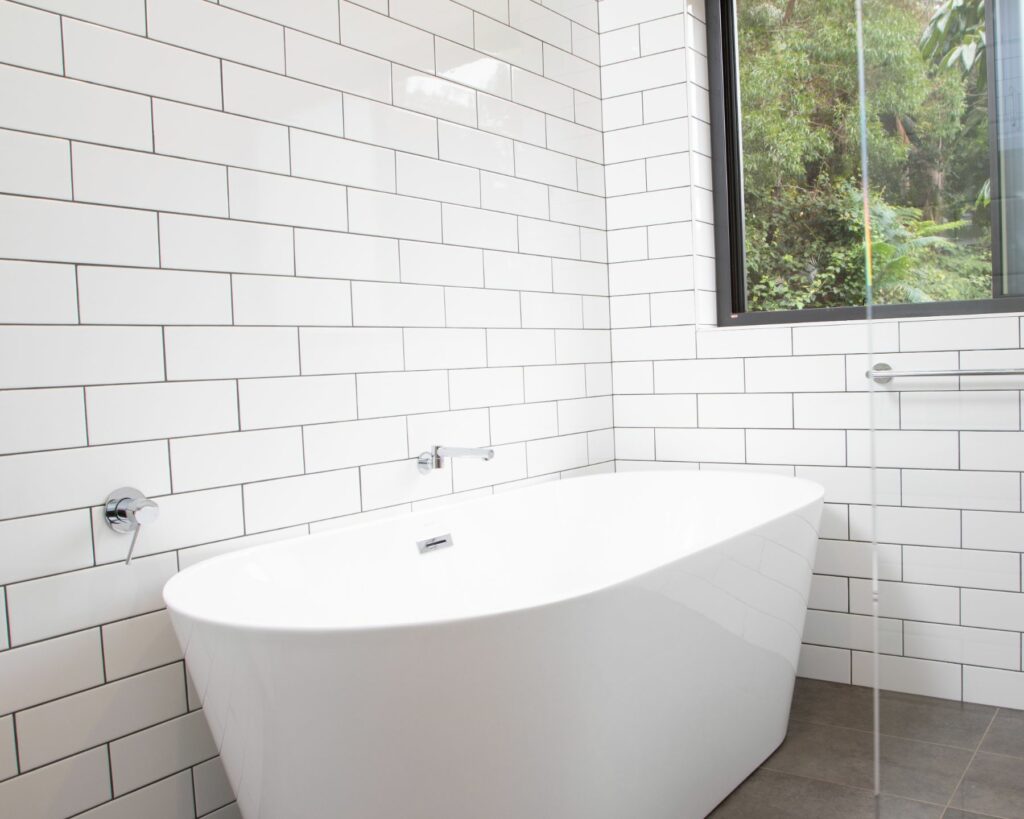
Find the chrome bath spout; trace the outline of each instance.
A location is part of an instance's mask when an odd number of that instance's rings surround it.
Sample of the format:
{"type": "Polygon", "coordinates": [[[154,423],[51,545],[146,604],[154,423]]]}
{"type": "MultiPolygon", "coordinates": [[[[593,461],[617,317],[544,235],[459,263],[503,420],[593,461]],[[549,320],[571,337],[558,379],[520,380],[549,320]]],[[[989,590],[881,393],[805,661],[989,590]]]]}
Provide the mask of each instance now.
{"type": "Polygon", "coordinates": [[[487,461],[491,460],[495,454],[494,449],[489,447],[466,448],[462,447],[434,446],[431,449],[420,454],[417,460],[419,471],[424,474],[443,467],[445,458],[455,458],[460,457],[475,458],[487,461]]]}

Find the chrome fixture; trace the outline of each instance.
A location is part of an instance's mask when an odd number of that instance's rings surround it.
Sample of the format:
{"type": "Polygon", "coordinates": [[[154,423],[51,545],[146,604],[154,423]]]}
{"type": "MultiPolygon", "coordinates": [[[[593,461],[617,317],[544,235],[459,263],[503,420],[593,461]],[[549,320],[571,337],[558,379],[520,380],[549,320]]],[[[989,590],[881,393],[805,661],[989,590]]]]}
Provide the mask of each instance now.
{"type": "Polygon", "coordinates": [[[105,521],[112,530],[119,533],[133,533],[125,564],[130,566],[134,550],[143,526],[155,522],[159,516],[159,506],[136,489],[129,487],[123,487],[114,491],[107,497],[104,509],[105,521]]]}
{"type": "Polygon", "coordinates": [[[423,474],[427,474],[433,470],[443,467],[445,458],[466,457],[490,461],[496,453],[493,448],[485,447],[471,448],[440,446],[433,446],[431,449],[420,454],[417,460],[419,471],[423,474]]]}
{"type": "Polygon", "coordinates": [[[417,546],[420,554],[425,554],[440,549],[454,545],[451,533],[422,540],[417,542],[417,546]]]}
{"type": "Polygon", "coordinates": [[[874,365],[871,370],[866,372],[865,376],[876,383],[883,384],[889,383],[895,378],[957,377],[977,376],[1002,377],[1024,376],[1024,368],[995,368],[973,369],[937,370],[919,371],[915,370],[895,371],[887,363],[881,362],[874,365]]]}

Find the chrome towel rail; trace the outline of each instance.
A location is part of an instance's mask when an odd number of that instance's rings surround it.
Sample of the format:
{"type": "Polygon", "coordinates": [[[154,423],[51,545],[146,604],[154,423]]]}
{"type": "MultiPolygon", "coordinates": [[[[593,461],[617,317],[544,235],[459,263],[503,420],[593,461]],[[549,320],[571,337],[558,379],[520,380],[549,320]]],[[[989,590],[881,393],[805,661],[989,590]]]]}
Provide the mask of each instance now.
{"type": "Polygon", "coordinates": [[[895,378],[953,377],[980,376],[1024,376],[1024,368],[995,368],[973,369],[939,370],[931,370],[923,371],[919,370],[895,371],[887,363],[881,362],[865,373],[866,377],[880,384],[888,384],[895,378]]]}

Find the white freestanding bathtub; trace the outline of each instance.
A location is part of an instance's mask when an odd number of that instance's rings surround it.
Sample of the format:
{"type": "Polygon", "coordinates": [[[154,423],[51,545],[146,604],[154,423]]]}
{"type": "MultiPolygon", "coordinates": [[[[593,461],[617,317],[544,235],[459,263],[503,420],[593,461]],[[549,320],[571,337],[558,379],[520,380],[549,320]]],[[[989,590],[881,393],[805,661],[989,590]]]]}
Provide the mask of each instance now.
{"type": "Polygon", "coordinates": [[[612,474],[560,481],[230,554],[191,567],[170,580],[163,593],[244,819],[686,819],[704,816],[780,744],[785,734],[816,545],[823,490],[817,484],[790,478],[733,473],[680,471],[612,474]],[[450,539],[421,554],[417,542],[450,539]]]}

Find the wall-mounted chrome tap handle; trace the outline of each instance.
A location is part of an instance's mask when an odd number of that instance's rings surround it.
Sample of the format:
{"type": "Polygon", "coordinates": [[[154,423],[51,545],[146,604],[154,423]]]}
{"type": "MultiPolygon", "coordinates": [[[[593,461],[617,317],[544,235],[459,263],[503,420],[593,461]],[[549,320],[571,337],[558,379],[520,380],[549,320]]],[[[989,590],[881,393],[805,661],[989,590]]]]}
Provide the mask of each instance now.
{"type": "Polygon", "coordinates": [[[159,506],[136,489],[129,487],[123,487],[111,493],[106,500],[104,510],[106,523],[114,532],[133,534],[125,565],[130,565],[136,544],[143,526],[155,522],[159,516],[159,506]]]}
{"type": "Polygon", "coordinates": [[[417,460],[419,471],[425,475],[433,470],[443,467],[445,458],[466,457],[490,461],[495,455],[495,449],[488,447],[469,448],[459,447],[436,446],[420,454],[417,460]]]}

